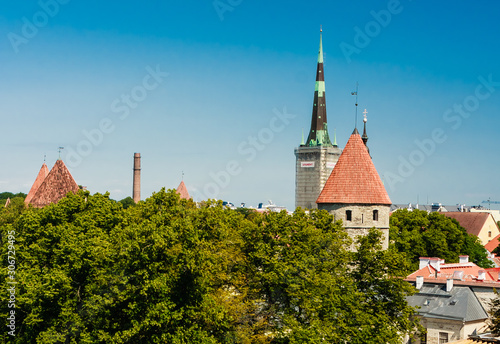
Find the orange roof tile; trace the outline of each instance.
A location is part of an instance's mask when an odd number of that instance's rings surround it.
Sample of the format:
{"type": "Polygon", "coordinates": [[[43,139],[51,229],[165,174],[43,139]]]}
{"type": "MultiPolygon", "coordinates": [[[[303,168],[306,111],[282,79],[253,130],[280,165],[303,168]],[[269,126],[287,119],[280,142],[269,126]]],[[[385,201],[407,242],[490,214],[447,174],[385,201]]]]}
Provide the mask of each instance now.
{"type": "Polygon", "coordinates": [[[500,235],[500,234],[496,236],[496,237],[491,240],[484,246],[487,251],[491,253],[500,243],[499,241],[500,235]]]}
{"type": "Polygon", "coordinates": [[[349,139],[339,159],[318,198],[316,203],[368,204],[383,204],[390,205],[392,203],[387,193],[369,154],[357,130],[356,129],[349,139]]]}
{"type": "Polygon", "coordinates": [[[423,276],[425,281],[445,281],[450,278],[454,278],[454,273],[457,271],[463,271],[461,281],[466,281],[473,282],[478,281],[477,278],[479,274],[479,271],[485,271],[484,281],[480,282],[496,282],[498,274],[494,269],[484,269],[471,262],[466,263],[460,263],[442,264],[438,273],[435,268],[430,265],[424,267],[414,272],[407,277],[409,279],[415,278],[418,276],[423,276]]]}
{"type": "Polygon", "coordinates": [[[38,189],[45,179],[49,172],[47,165],[44,162],[32,186],[26,198],[25,199],[25,204],[28,205],[32,199],[38,189]]]}
{"type": "Polygon", "coordinates": [[[186,186],[184,182],[182,180],[178,187],[176,191],[177,191],[181,198],[185,199],[189,199],[191,198],[189,194],[186,186]]]}
{"type": "Polygon", "coordinates": [[[57,160],[55,164],[34,195],[30,203],[35,207],[43,207],[51,203],[57,203],[61,198],[65,197],[67,193],[71,192],[76,193],[80,189],[62,160],[57,160]]]}
{"type": "Polygon", "coordinates": [[[456,220],[459,222],[460,226],[466,229],[467,233],[477,236],[479,235],[481,230],[484,226],[486,221],[491,214],[483,212],[443,212],[442,214],[448,217],[456,220]]]}

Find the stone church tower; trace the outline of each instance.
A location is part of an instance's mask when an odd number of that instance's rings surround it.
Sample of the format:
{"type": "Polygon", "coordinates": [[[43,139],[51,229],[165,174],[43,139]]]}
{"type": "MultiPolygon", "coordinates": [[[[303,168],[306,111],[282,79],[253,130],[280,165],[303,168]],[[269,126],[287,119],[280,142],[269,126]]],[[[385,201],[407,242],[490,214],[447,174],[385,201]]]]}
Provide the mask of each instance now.
{"type": "Polygon", "coordinates": [[[337,147],[336,140],[332,143],[329,137],[327,125],[323,60],[322,37],[320,32],[320,41],[317,68],[316,81],[311,124],[311,128],[306,142],[302,139],[301,145],[295,149],[296,163],[295,208],[300,207],[310,209],[317,208],[316,201],[341,153],[341,149],[337,147]]]}
{"type": "MultiPolygon", "coordinates": [[[[373,163],[367,148],[356,128],[348,141],[337,163],[317,200],[318,208],[326,210],[333,214],[336,220],[341,220],[349,235],[354,238],[360,235],[366,235],[373,226],[380,229],[384,235],[382,245],[384,249],[388,249],[389,225],[389,216],[391,201],[373,163]]],[[[367,138],[365,129],[365,138],[367,138]]]]}

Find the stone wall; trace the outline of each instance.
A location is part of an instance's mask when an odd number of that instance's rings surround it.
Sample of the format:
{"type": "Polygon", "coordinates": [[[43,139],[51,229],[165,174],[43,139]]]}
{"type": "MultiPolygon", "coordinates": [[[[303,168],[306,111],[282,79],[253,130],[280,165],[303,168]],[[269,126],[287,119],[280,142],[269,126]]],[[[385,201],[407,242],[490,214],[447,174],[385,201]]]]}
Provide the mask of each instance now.
{"type": "Polygon", "coordinates": [[[324,209],[334,216],[335,220],[341,220],[349,235],[354,239],[360,235],[365,235],[368,233],[369,229],[374,227],[380,229],[384,235],[382,245],[384,249],[388,249],[389,237],[389,219],[390,205],[376,205],[354,204],[320,204],[318,209],[324,209]],[[347,220],[347,211],[351,211],[351,220],[347,220]],[[374,221],[374,211],[378,211],[378,219],[374,221]]]}
{"type": "Polygon", "coordinates": [[[307,209],[313,209],[317,208],[316,201],[341,153],[341,149],[337,147],[312,147],[302,146],[295,149],[296,163],[295,198],[295,207],[301,207],[307,209]]]}

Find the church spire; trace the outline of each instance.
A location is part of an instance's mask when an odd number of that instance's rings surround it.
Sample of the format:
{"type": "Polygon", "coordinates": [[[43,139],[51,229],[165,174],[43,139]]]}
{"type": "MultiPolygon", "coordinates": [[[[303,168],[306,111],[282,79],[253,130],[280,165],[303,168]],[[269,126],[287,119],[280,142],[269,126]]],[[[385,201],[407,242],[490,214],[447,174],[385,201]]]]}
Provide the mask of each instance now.
{"type": "Polygon", "coordinates": [[[306,145],[311,146],[332,146],[328,133],[327,128],[326,106],[325,95],[325,84],[324,77],[323,58],[322,35],[322,28],[320,31],[320,41],[317,66],[317,70],[312,117],[311,127],[306,145]]]}

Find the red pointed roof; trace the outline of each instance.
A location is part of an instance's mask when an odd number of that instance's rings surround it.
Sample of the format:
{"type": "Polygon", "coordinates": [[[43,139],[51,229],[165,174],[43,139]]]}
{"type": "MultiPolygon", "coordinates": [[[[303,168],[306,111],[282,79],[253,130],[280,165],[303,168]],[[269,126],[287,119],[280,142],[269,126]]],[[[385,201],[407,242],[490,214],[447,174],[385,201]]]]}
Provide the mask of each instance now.
{"type": "Polygon", "coordinates": [[[30,202],[35,207],[43,207],[51,203],[56,203],[69,192],[78,193],[79,188],[66,166],[62,160],[57,160],[55,164],[34,195],[30,202]]]}
{"type": "Polygon", "coordinates": [[[185,199],[189,199],[191,198],[189,194],[186,186],[184,182],[182,180],[178,187],[176,191],[177,191],[181,198],[185,199]]]}
{"type": "Polygon", "coordinates": [[[317,203],[364,204],[374,204],[391,205],[392,203],[389,197],[367,150],[367,149],[356,129],[349,139],[339,159],[327,181],[316,202],[317,203]]]}
{"type": "Polygon", "coordinates": [[[38,189],[45,179],[49,173],[49,171],[47,166],[44,162],[32,186],[26,198],[25,199],[25,204],[28,205],[32,199],[38,189]]]}

